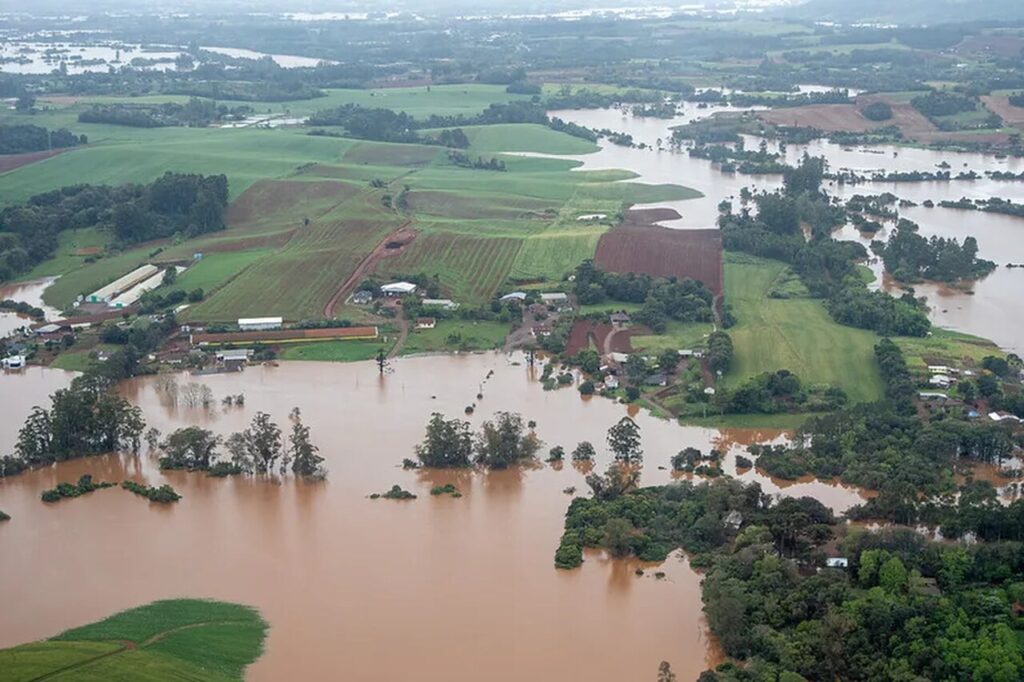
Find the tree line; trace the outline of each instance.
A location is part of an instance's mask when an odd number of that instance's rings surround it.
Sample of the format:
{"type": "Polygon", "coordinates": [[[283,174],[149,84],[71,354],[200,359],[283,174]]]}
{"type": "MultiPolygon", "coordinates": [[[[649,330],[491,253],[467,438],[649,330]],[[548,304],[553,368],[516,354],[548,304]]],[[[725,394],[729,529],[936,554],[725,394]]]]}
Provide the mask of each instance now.
{"type": "Polygon", "coordinates": [[[96,104],[79,114],[78,121],[85,123],[97,123],[148,128],[174,126],[202,127],[223,120],[238,120],[253,113],[253,107],[246,105],[231,107],[222,104],[218,105],[212,100],[193,97],[184,104],[171,102],[148,104],[130,103],[96,104]]]}
{"type": "Polygon", "coordinates": [[[88,140],[85,135],[77,135],[64,128],[52,130],[36,125],[28,124],[24,125],[0,125],[0,154],[14,154],[68,148],[86,144],[88,140]]]}
{"type": "Polygon", "coordinates": [[[36,264],[51,257],[56,249],[58,236],[62,231],[94,227],[109,230],[118,244],[125,245],[181,234],[190,237],[224,228],[224,213],[228,199],[227,176],[172,173],[168,172],[148,185],[130,184],[115,186],[81,184],[61,188],[33,196],[25,203],[4,207],[0,212],[0,281],[8,280],[36,264]]]}

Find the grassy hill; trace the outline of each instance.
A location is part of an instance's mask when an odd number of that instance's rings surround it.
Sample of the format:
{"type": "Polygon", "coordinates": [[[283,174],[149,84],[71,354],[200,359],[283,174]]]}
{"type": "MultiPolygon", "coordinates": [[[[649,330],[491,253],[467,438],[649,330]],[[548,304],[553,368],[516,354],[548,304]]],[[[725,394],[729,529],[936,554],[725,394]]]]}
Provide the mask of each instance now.
{"type": "Polygon", "coordinates": [[[51,639],[0,650],[0,677],[9,682],[25,682],[42,678],[86,682],[192,680],[198,682],[227,682],[243,679],[245,668],[261,654],[267,626],[256,610],[242,605],[212,601],[180,599],[156,602],[116,614],[98,622],[69,630],[51,639]]]}

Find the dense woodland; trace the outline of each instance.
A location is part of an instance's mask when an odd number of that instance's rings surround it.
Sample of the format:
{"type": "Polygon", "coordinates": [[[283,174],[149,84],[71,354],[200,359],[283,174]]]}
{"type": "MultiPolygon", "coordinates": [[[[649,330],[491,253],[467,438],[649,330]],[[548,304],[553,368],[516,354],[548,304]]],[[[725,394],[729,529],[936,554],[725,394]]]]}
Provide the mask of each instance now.
{"type": "Polygon", "coordinates": [[[36,195],[23,204],[7,206],[0,211],[0,281],[7,280],[51,256],[57,246],[58,235],[65,230],[95,227],[109,230],[114,243],[124,245],[180,234],[189,237],[221,229],[228,197],[227,179],[224,175],[208,176],[167,172],[149,185],[130,184],[118,186],[75,185],[36,195]]]}
{"type": "Polygon", "coordinates": [[[642,304],[641,308],[633,314],[633,320],[648,327],[658,333],[664,330],[668,320],[688,322],[707,322],[714,318],[714,297],[704,284],[695,280],[656,279],[646,275],[633,273],[621,274],[602,272],[589,259],[576,268],[573,286],[578,300],[583,305],[612,301],[642,304]]]}
{"type": "Polygon", "coordinates": [[[973,236],[965,237],[962,245],[955,239],[948,239],[934,236],[928,239],[918,234],[918,226],[911,221],[901,219],[887,242],[874,241],[870,247],[884,262],[886,270],[898,280],[904,282],[915,282],[923,279],[950,282],[962,280],[973,280],[989,274],[996,266],[994,262],[977,258],[978,242],[973,236]]]}

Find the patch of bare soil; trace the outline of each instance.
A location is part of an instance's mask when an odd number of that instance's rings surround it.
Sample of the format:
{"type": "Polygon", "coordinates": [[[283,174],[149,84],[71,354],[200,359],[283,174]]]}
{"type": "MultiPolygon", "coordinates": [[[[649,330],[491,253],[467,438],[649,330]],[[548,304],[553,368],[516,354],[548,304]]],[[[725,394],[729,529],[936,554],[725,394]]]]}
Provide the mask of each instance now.
{"type": "Polygon", "coordinates": [[[5,173],[41,160],[52,157],[64,152],[69,151],[74,148],[64,148],[60,149],[19,154],[0,155],[0,173],[5,173]]]}
{"type": "Polygon", "coordinates": [[[606,232],[599,240],[594,263],[603,270],[620,273],[641,273],[656,277],[690,278],[702,282],[719,299],[723,291],[722,244],[720,231],[716,229],[696,230],[680,230],[661,227],[650,223],[648,211],[629,211],[623,224],[606,232]]]}

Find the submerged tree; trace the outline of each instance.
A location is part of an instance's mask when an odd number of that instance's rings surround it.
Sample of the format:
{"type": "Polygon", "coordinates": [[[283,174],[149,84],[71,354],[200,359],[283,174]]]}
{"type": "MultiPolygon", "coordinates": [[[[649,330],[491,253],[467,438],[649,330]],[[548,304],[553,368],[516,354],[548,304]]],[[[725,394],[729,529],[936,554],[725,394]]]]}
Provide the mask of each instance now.
{"type": "Polygon", "coordinates": [[[588,441],[581,441],[572,452],[571,455],[573,461],[592,461],[595,455],[595,447],[588,441]]]}
{"type": "Polygon", "coordinates": [[[586,477],[586,482],[591,489],[596,499],[605,501],[612,500],[636,488],[639,482],[640,474],[638,470],[624,466],[618,462],[614,462],[609,467],[604,475],[591,474],[586,477]]]}
{"type": "Polygon", "coordinates": [[[517,463],[534,457],[542,444],[533,433],[527,432],[521,415],[507,412],[498,412],[493,420],[484,422],[477,440],[477,461],[492,468],[506,468],[517,463]]]}
{"type": "Polygon", "coordinates": [[[286,469],[288,458],[283,448],[281,429],[270,418],[269,413],[257,412],[247,429],[230,437],[228,441],[228,447],[232,457],[232,461],[244,471],[253,471],[258,474],[272,474],[280,461],[281,469],[286,469]]]}
{"type": "Polygon", "coordinates": [[[173,431],[160,445],[165,454],[160,459],[160,468],[166,469],[208,470],[216,459],[216,449],[221,439],[211,431],[195,426],[190,426],[173,431]]]}
{"type": "Polygon", "coordinates": [[[290,415],[290,419],[292,423],[292,432],[289,437],[291,460],[291,467],[294,474],[298,476],[322,478],[325,474],[322,466],[323,458],[317,454],[319,449],[309,441],[310,428],[301,422],[301,414],[299,408],[295,406],[290,415]]]}
{"type": "Polygon", "coordinates": [[[640,429],[634,420],[627,416],[623,418],[609,429],[607,436],[607,442],[616,459],[628,464],[641,462],[643,452],[640,439],[640,429]]]}
{"type": "Polygon", "coordinates": [[[441,414],[433,413],[426,429],[426,434],[422,443],[416,446],[416,454],[424,466],[444,468],[453,467],[468,467],[471,463],[473,445],[469,422],[457,419],[445,420],[441,414]]]}

